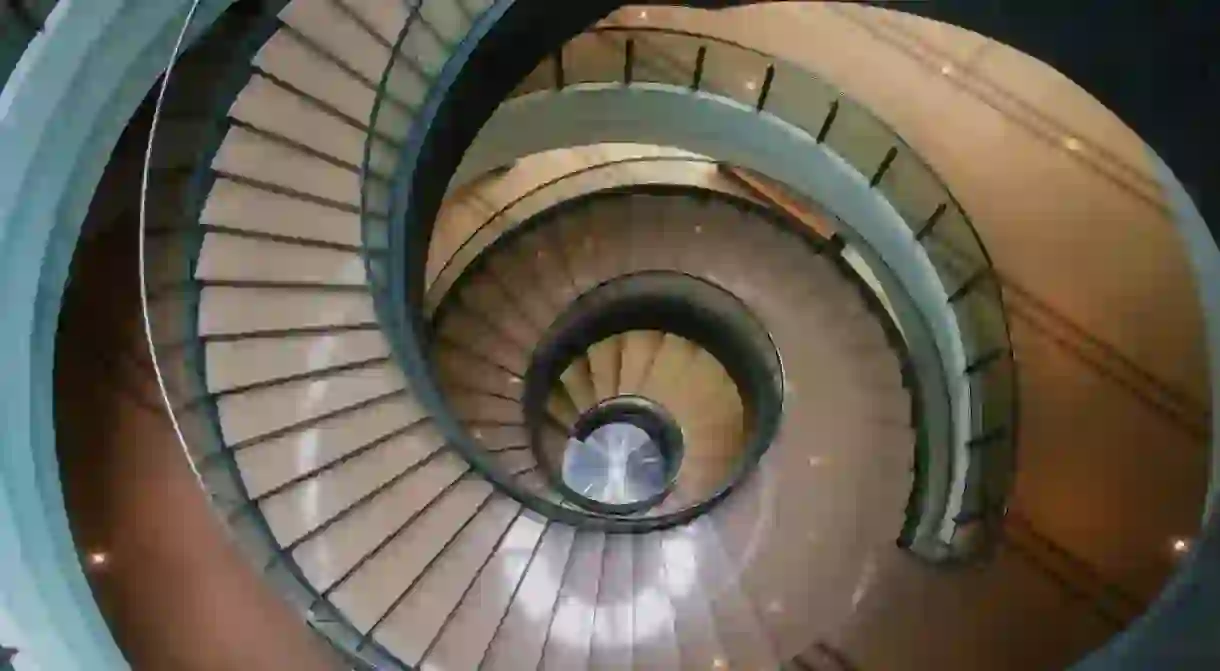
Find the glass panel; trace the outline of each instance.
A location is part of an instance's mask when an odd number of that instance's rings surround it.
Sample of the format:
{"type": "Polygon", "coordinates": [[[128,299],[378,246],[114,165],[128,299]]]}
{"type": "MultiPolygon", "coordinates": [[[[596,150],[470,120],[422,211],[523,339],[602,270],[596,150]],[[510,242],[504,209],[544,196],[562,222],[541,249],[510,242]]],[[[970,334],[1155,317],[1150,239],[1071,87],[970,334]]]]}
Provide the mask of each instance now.
{"type": "MultiPolygon", "coordinates": [[[[900,213],[913,232],[918,232],[941,204],[949,205],[949,198],[941,182],[928,166],[908,147],[899,145],[899,151],[878,186],[881,191],[900,213]]],[[[942,217],[950,212],[946,209],[942,217]]]]}
{"type": "Polygon", "coordinates": [[[619,32],[599,31],[578,36],[563,47],[563,60],[565,84],[619,82],[623,81],[625,57],[625,36],[619,32]]]}
{"type": "Polygon", "coordinates": [[[663,83],[690,86],[694,80],[699,48],[705,42],[701,39],[684,35],[650,31],[633,31],[630,35],[635,44],[634,55],[633,81],[663,83]]]}
{"type": "Polygon", "coordinates": [[[840,98],[838,112],[825,140],[826,144],[845,159],[867,179],[871,178],[882,162],[888,150],[900,142],[892,132],[878,119],[860,105],[845,98],[840,98]]]}
{"type": "Polygon", "coordinates": [[[768,67],[773,59],[756,52],[718,42],[707,41],[708,51],[705,60],[701,89],[736,100],[752,108],[757,105],[768,67]]]}
{"type": "Polygon", "coordinates": [[[839,94],[837,90],[808,73],[790,64],[778,61],[774,63],[775,73],[772,84],[764,109],[788,122],[801,128],[812,136],[816,137],[824,123],[833,101],[837,99],[839,94]]]}

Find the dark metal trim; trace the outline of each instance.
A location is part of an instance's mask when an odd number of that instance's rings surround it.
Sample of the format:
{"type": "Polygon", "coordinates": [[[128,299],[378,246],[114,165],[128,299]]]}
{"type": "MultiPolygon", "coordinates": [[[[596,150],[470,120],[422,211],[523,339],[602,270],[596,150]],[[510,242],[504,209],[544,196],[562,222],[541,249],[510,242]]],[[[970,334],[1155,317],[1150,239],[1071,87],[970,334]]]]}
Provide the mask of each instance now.
{"type": "Polygon", "coordinates": [[[993,269],[990,265],[985,265],[979,269],[957,288],[947,299],[950,304],[954,303],[964,297],[984,281],[992,277],[993,269]]]}
{"type": "Polygon", "coordinates": [[[816,141],[820,144],[824,142],[837,116],[840,104],[840,100],[834,100],[831,104],[821,127],[816,137],[816,141]]]}
{"type": "Polygon", "coordinates": [[[875,188],[880,182],[893,163],[898,154],[898,147],[891,147],[887,152],[882,161],[870,179],[870,188],[875,188]]]}
{"type": "Polygon", "coordinates": [[[692,81],[690,88],[696,91],[700,90],[705,64],[707,49],[707,45],[700,45],[697,52],[695,68],[692,81]]]}
{"type": "Polygon", "coordinates": [[[772,86],[776,70],[774,64],[769,64],[767,68],[756,105],[756,110],[761,111],[764,109],[772,86]]]}
{"type": "Polygon", "coordinates": [[[626,85],[631,85],[633,80],[635,57],[635,38],[628,38],[625,43],[624,71],[623,76],[623,83],[626,85]]]}
{"type": "Polygon", "coordinates": [[[966,367],[964,371],[965,375],[971,375],[990,366],[989,365],[1005,356],[1009,350],[1002,348],[998,348],[982,355],[970,362],[966,367]]]}
{"type": "Polygon", "coordinates": [[[940,221],[947,210],[947,205],[941,202],[921,227],[915,234],[916,241],[922,241],[925,237],[931,233],[936,224],[940,221]]]}

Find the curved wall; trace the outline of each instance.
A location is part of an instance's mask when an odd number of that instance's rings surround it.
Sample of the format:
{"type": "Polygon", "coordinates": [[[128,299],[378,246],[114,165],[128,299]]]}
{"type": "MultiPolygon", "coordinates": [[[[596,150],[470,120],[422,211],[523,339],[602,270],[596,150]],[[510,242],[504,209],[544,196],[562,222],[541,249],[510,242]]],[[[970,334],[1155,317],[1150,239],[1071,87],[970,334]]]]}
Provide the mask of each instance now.
{"type": "MultiPolygon", "coordinates": [[[[0,264],[0,304],[6,319],[0,333],[0,370],[4,370],[0,409],[0,565],[0,640],[20,651],[14,665],[19,670],[124,669],[126,665],[99,613],[74,549],[60,488],[52,412],[52,361],[59,309],[73,252],[91,198],[118,137],[167,61],[183,24],[188,0],[62,0],[49,20],[46,30],[32,43],[0,98],[0,264]]],[[[201,1],[193,30],[203,30],[228,4],[228,0],[201,1]]]]}

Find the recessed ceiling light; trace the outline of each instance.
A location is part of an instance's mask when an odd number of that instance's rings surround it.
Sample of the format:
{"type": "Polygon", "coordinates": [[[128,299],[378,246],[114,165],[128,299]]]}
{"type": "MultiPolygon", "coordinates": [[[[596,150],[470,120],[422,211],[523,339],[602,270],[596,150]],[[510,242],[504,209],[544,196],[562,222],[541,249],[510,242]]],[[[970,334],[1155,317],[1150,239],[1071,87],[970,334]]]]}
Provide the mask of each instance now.
{"type": "Polygon", "coordinates": [[[753,80],[746,80],[745,85],[746,89],[752,91],[756,89],[757,83],[753,80]]]}
{"type": "Polygon", "coordinates": [[[1078,139],[1074,137],[1069,136],[1064,138],[1063,143],[1064,147],[1070,151],[1076,152],[1081,150],[1083,146],[1082,142],[1078,139]]]}
{"type": "Polygon", "coordinates": [[[941,74],[947,76],[952,75],[954,71],[954,67],[950,64],[944,64],[940,69],[941,74]]]}
{"type": "Polygon", "coordinates": [[[641,19],[647,19],[648,15],[646,10],[640,10],[638,16],[641,19]]]}
{"type": "Polygon", "coordinates": [[[89,552],[87,556],[88,563],[92,566],[99,567],[105,565],[109,560],[107,553],[99,551],[89,552]]]}
{"type": "Polygon", "coordinates": [[[1174,553],[1179,554],[1186,554],[1190,549],[1190,540],[1183,538],[1177,538],[1172,541],[1171,547],[1174,553]]]}

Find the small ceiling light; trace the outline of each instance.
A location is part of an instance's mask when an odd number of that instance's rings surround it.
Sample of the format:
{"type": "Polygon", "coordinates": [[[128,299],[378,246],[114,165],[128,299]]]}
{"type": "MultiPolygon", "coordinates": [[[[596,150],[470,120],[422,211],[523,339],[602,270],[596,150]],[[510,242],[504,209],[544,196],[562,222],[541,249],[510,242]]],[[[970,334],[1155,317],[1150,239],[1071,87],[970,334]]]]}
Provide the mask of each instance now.
{"type": "Polygon", "coordinates": [[[1178,538],[1173,540],[1171,547],[1174,553],[1180,555],[1187,553],[1190,549],[1190,540],[1183,538],[1178,538]]]}
{"type": "Polygon", "coordinates": [[[87,556],[87,561],[90,566],[97,567],[103,566],[107,563],[109,558],[107,553],[99,551],[89,552],[87,556]]]}
{"type": "Polygon", "coordinates": [[[950,64],[944,64],[940,69],[941,74],[947,76],[951,76],[954,72],[954,67],[950,64]]]}
{"type": "Polygon", "coordinates": [[[811,456],[808,460],[809,466],[815,468],[819,466],[823,463],[822,457],[818,456],[811,456]]]}
{"type": "Polygon", "coordinates": [[[713,659],[712,665],[714,669],[722,669],[727,668],[727,662],[722,658],[718,657],[713,659]]]}
{"type": "Polygon", "coordinates": [[[750,91],[754,91],[757,87],[757,83],[753,80],[746,80],[745,85],[746,89],[750,91]]]}
{"type": "Polygon", "coordinates": [[[1063,140],[1064,147],[1070,151],[1077,152],[1084,148],[1082,143],[1079,139],[1069,136],[1063,140]]]}
{"type": "Polygon", "coordinates": [[[638,15],[639,19],[647,19],[648,15],[646,10],[641,10],[638,15]]]}

